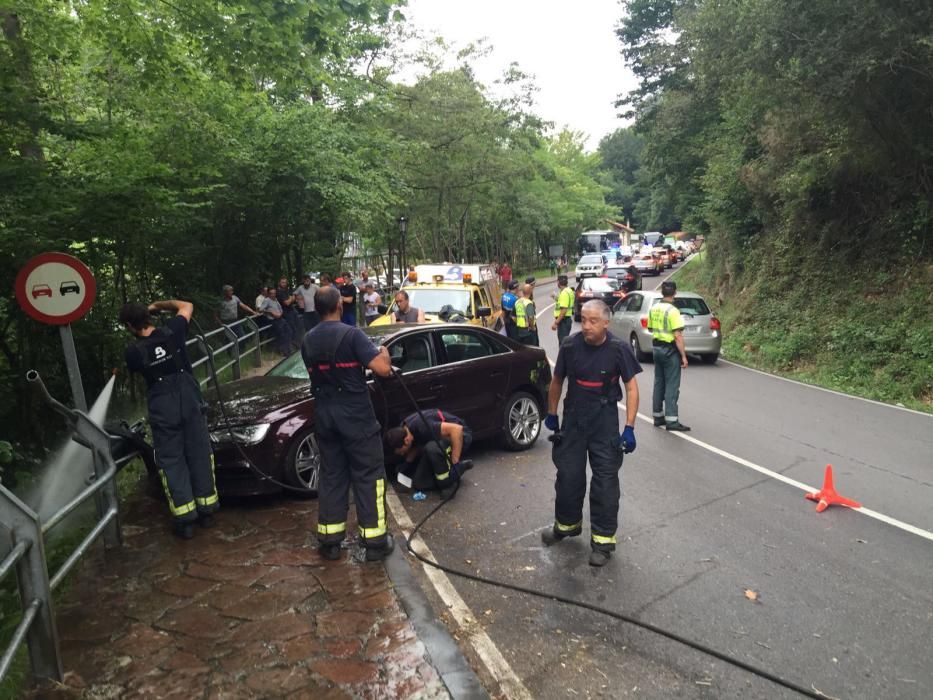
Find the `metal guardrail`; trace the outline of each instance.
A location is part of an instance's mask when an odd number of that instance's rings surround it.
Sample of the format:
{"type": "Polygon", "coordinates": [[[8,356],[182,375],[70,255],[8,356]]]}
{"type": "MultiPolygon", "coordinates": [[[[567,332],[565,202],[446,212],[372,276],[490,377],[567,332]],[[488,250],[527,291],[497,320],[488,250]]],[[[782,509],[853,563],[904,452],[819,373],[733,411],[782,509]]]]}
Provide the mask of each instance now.
{"type": "MultiPolygon", "coordinates": [[[[90,419],[86,413],[68,408],[49,395],[37,372],[29,371],[26,379],[38,388],[48,406],[64,417],[74,432],[73,439],[91,451],[94,470],[88,485],[70,501],[44,522],[36,512],[0,484],[0,522],[10,533],[11,549],[0,565],[0,580],[15,568],[23,614],[0,660],[0,679],[5,677],[18,649],[23,642],[27,643],[33,677],[38,681],[61,681],[63,676],[58,639],[52,606],[52,594],[91,545],[102,535],[108,548],[122,544],[115,476],[118,470],[117,462],[112,458],[109,434],[90,419]],[[96,503],[98,521],[50,579],[45,551],[45,536],[71,513],[93,496],[96,503]]],[[[130,453],[119,461],[127,461],[136,455],[130,453]]]]}
{"type": "MultiPolygon", "coordinates": [[[[86,413],[66,407],[49,394],[37,372],[29,371],[26,380],[36,386],[47,404],[64,418],[73,432],[72,439],[91,450],[94,470],[87,486],[69,502],[45,520],[0,483],[0,525],[10,533],[11,548],[0,564],[0,581],[15,568],[23,614],[0,660],[0,680],[4,679],[21,644],[25,641],[28,646],[32,676],[36,682],[63,680],[59,641],[52,606],[52,593],[97,539],[102,536],[107,547],[120,546],[122,542],[115,477],[121,465],[135,458],[139,454],[134,451],[114,461],[111,451],[110,435],[92,421],[86,413]],[[45,536],[92,496],[96,502],[97,522],[53,575],[49,575],[45,546],[45,536]]],[[[216,367],[217,374],[231,368],[234,380],[241,377],[243,363],[250,360],[255,368],[262,366],[262,347],[275,340],[269,326],[259,326],[251,317],[187,340],[187,348],[198,348],[200,356],[192,362],[193,368],[207,365],[209,352],[215,358],[226,353],[233,357],[216,367]],[[219,338],[220,345],[212,347],[219,338]]],[[[203,388],[212,378],[209,373],[198,382],[203,388]]]]}

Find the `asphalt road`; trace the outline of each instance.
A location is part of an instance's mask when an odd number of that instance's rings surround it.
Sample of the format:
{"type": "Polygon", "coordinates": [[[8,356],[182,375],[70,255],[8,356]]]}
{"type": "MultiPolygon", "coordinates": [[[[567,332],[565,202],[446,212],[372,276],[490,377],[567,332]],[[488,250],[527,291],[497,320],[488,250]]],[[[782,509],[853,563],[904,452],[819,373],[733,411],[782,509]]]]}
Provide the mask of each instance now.
{"type": "MultiPolygon", "coordinates": [[[[724,363],[708,367],[695,363],[685,371],[679,412],[698,444],[638,421],[638,449],[624,461],[619,551],[604,569],[587,566],[588,543],[584,537],[544,548],[538,532],[553,521],[553,466],[544,436],[526,453],[508,453],[491,444],[473,450],[476,465],[457,497],[423,528],[424,539],[438,560],[465,570],[596,603],[679,633],[801,684],[838,698],[930,698],[933,692],[933,542],[922,533],[933,529],[933,418],[799,385],[724,363]],[[872,509],[918,528],[918,534],[840,507],[818,514],[800,489],[747,466],[751,463],[819,488],[826,463],[834,464],[837,490],[872,509]]],[[[532,697],[791,698],[795,694],[729,665],[642,630],[590,612],[450,576],[452,584],[532,697]]],[[[642,414],[649,417],[653,366],[647,362],[639,378],[642,414]]],[[[541,319],[541,341],[553,361],[558,347],[546,312],[541,319]]],[[[403,495],[402,503],[416,523],[436,501],[415,502],[403,495]]],[[[547,306],[552,285],[535,292],[540,307],[547,306]]]]}

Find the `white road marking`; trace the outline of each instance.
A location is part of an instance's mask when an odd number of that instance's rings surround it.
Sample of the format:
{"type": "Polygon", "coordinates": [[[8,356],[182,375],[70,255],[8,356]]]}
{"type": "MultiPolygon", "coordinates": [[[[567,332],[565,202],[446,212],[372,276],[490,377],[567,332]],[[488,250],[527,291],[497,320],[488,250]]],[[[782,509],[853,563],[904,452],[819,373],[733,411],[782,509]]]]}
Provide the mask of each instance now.
{"type": "MultiPolygon", "coordinates": [[[[497,680],[504,697],[531,700],[532,695],[523,684],[476,618],[444,572],[422,563],[422,568],[438,595],[446,606],[491,676],[497,680]]],[[[407,538],[414,528],[414,524],[396,494],[390,493],[385,496],[390,510],[407,538]]],[[[430,561],[437,561],[425,542],[418,536],[412,540],[413,549],[430,561]]]]}
{"type": "Polygon", "coordinates": [[[536,314],[536,318],[540,318],[547,310],[552,308],[553,307],[555,303],[553,301],[552,303],[542,309],[541,310],[540,312],[536,314]]]}
{"type": "MultiPolygon", "coordinates": [[[[808,493],[818,492],[819,488],[800,482],[775,471],[723,450],[682,432],[672,432],[674,436],[689,442],[740,465],[808,493]]],[[[862,507],[849,509],[928,540],[933,541],[933,532],[929,531],[862,506],[862,507]]],[[[637,417],[653,426],[653,418],[638,412],[637,417]]],[[[621,410],[625,410],[624,402],[618,402],[617,406],[621,410]]],[[[548,358],[549,362],[553,368],[555,363],[548,358]]]]}
{"type": "Polygon", "coordinates": [[[742,365],[735,362],[729,361],[724,358],[720,358],[720,362],[751,372],[763,375],[772,379],[783,381],[824,392],[877,405],[879,406],[912,413],[933,419],[933,414],[906,407],[858,396],[848,394],[843,392],[822,387],[790,378],[772,374],[764,371],[742,365]]]}

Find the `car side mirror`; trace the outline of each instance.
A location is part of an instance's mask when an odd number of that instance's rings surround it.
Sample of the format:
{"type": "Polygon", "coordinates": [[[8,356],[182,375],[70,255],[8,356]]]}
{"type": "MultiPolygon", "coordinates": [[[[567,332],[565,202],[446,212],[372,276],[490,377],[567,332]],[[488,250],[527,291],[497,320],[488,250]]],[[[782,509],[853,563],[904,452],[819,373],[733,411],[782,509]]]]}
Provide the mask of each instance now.
{"type": "Polygon", "coordinates": [[[476,316],[479,318],[487,318],[492,315],[492,311],[491,307],[478,307],[476,316]]]}

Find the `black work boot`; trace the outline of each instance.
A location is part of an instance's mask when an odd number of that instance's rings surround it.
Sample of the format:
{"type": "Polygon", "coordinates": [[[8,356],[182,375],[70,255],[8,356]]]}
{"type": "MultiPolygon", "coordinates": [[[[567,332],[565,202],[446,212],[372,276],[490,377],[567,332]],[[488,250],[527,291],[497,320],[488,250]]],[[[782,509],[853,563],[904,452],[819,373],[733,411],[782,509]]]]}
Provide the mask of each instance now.
{"type": "Polygon", "coordinates": [[[570,537],[574,537],[581,534],[581,530],[566,532],[559,531],[552,527],[551,527],[541,531],[541,539],[544,545],[550,547],[564,539],[570,537]]]}
{"type": "Polygon", "coordinates": [[[387,534],[384,545],[376,547],[367,547],[365,558],[367,562],[375,562],[382,561],[386,558],[393,552],[395,547],[394,538],[391,534],[387,534]]]}
{"type": "Polygon", "coordinates": [[[192,540],[195,534],[193,522],[185,521],[178,521],[173,524],[173,534],[177,537],[184,540],[192,540]]]}
{"type": "Polygon", "coordinates": [[[215,523],[213,515],[208,513],[198,514],[198,525],[204,528],[209,528],[213,527],[215,523]]]}
{"type": "Polygon", "coordinates": [[[319,552],[322,557],[327,560],[334,561],[338,560],[340,558],[341,548],[339,544],[329,544],[321,543],[319,546],[319,552]]]}
{"type": "Polygon", "coordinates": [[[691,428],[679,422],[680,421],[666,422],[666,430],[671,431],[690,432],[691,428]]]}
{"type": "Polygon", "coordinates": [[[666,421],[664,417],[654,417],[653,422],[654,426],[657,427],[662,427],[666,425],[666,421]]]}
{"type": "Polygon", "coordinates": [[[611,552],[603,549],[592,549],[589,559],[589,566],[601,567],[608,563],[611,557],[611,552]]]}

